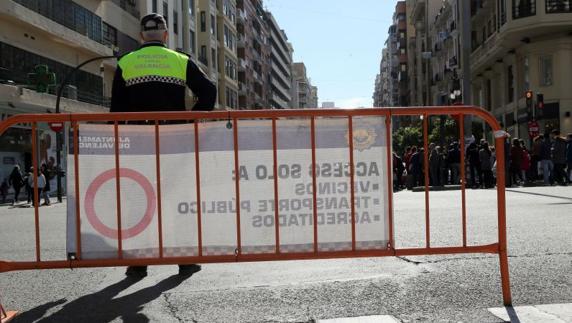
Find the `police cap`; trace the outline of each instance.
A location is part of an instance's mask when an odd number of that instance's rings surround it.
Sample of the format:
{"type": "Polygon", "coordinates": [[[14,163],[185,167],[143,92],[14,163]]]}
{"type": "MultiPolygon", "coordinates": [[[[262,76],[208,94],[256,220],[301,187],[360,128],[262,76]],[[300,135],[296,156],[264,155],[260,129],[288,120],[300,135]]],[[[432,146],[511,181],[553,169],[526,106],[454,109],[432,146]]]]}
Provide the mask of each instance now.
{"type": "Polygon", "coordinates": [[[161,15],[156,13],[152,13],[145,16],[141,19],[141,31],[165,30],[167,30],[167,24],[165,18],[161,15]]]}

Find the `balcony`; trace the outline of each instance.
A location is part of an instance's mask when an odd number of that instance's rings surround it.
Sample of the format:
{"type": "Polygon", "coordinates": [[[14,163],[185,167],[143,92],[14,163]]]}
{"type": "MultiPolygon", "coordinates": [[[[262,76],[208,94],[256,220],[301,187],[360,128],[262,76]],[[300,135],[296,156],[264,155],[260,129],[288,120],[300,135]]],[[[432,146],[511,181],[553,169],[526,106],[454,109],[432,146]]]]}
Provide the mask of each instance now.
{"type": "Polygon", "coordinates": [[[536,0],[521,0],[521,2],[517,4],[516,2],[513,2],[513,19],[517,19],[524,18],[536,15],[536,0]]]}
{"type": "Polygon", "coordinates": [[[458,64],[457,58],[458,57],[454,56],[450,58],[449,58],[448,62],[449,64],[449,68],[452,68],[457,66],[458,64]]]}
{"type": "Polygon", "coordinates": [[[134,17],[138,19],[140,18],[140,13],[135,4],[135,1],[131,0],[130,1],[124,0],[112,0],[113,4],[114,3],[127,12],[134,17]]]}
{"type": "Polygon", "coordinates": [[[85,51],[92,53],[98,56],[104,56],[113,54],[113,51],[105,45],[102,35],[102,22],[100,17],[83,7],[71,1],[67,0],[57,3],[53,3],[46,1],[38,2],[39,0],[33,1],[16,0],[12,1],[0,1],[0,15],[2,20],[22,22],[49,34],[48,40],[60,43],[71,44],[68,46],[78,47],[85,51]],[[68,15],[71,11],[72,15],[68,15]]]}
{"type": "Polygon", "coordinates": [[[245,22],[247,20],[247,16],[245,11],[241,9],[238,9],[237,12],[237,22],[245,22]]]}
{"type": "Polygon", "coordinates": [[[546,0],[546,12],[547,14],[560,13],[572,13],[572,0],[546,0]]]}
{"type": "Polygon", "coordinates": [[[415,0],[413,4],[411,14],[411,18],[413,22],[419,21],[423,21],[425,16],[425,12],[426,0],[415,0]]]}
{"type": "Polygon", "coordinates": [[[238,59],[239,62],[238,67],[239,71],[245,71],[248,67],[249,64],[248,63],[245,59],[241,58],[238,59]]]}

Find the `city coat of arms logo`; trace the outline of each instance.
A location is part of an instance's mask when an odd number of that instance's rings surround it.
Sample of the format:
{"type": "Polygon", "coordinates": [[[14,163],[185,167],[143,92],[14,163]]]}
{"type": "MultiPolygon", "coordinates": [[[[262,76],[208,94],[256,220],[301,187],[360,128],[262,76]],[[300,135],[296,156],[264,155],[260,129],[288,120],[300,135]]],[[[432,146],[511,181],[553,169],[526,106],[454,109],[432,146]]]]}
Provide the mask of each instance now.
{"type": "MultiPolygon", "coordinates": [[[[354,148],[361,152],[368,149],[375,143],[377,135],[374,129],[359,128],[357,129],[353,129],[353,144],[354,148]]],[[[349,131],[347,131],[345,137],[349,144],[349,131]]]]}

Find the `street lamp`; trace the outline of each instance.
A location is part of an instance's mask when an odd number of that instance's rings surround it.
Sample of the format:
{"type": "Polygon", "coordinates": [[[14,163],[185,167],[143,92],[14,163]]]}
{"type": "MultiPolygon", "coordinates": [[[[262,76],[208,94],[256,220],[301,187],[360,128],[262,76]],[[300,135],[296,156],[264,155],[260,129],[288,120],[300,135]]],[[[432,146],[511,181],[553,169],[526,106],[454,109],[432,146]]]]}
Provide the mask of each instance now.
{"type": "MultiPolygon", "coordinates": [[[[68,83],[72,75],[73,75],[82,67],[90,63],[95,61],[109,59],[118,57],[114,55],[112,56],[102,56],[93,58],[85,61],[74,68],[73,70],[66,74],[63,80],[58,89],[57,96],[56,100],[55,113],[60,113],[60,105],[61,97],[63,94],[63,90],[68,83]]],[[[56,132],[56,162],[57,192],[57,196],[58,202],[62,203],[62,196],[61,179],[62,175],[61,164],[61,151],[62,141],[61,132],[56,132]]]]}

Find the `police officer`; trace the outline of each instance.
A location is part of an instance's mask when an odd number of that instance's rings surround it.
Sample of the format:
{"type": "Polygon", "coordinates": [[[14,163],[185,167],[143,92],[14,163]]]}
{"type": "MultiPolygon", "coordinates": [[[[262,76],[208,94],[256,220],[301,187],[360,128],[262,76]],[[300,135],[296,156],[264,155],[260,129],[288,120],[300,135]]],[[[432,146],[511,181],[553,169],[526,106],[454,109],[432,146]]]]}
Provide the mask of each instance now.
{"type": "Polygon", "coordinates": [[[165,44],[168,37],[166,21],[161,15],[153,13],[141,18],[141,36],[143,43],[139,49],[127,54],[120,58],[113,82],[111,107],[110,112],[176,111],[184,111],[186,88],[188,86],[199,99],[193,108],[194,111],[208,111],[213,110],[216,99],[216,87],[192,61],[188,55],[168,49],[165,44]]]}
{"type": "MultiPolygon", "coordinates": [[[[192,61],[188,55],[168,49],[165,44],[168,38],[167,24],[163,16],[153,13],[141,18],[141,33],[142,45],[139,49],[125,55],[118,60],[118,67],[114,77],[110,112],[181,111],[185,110],[186,87],[189,87],[199,99],[193,107],[193,111],[211,111],[214,107],[216,99],[216,87],[192,61]]],[[[127,268],[126,275],[131,277],[142,278],[147,275],[147,266],[131,266],[127,268]]],[[[200,265],[179,265],[179,274],[188,276],[201,270],[200,265]]]]}

